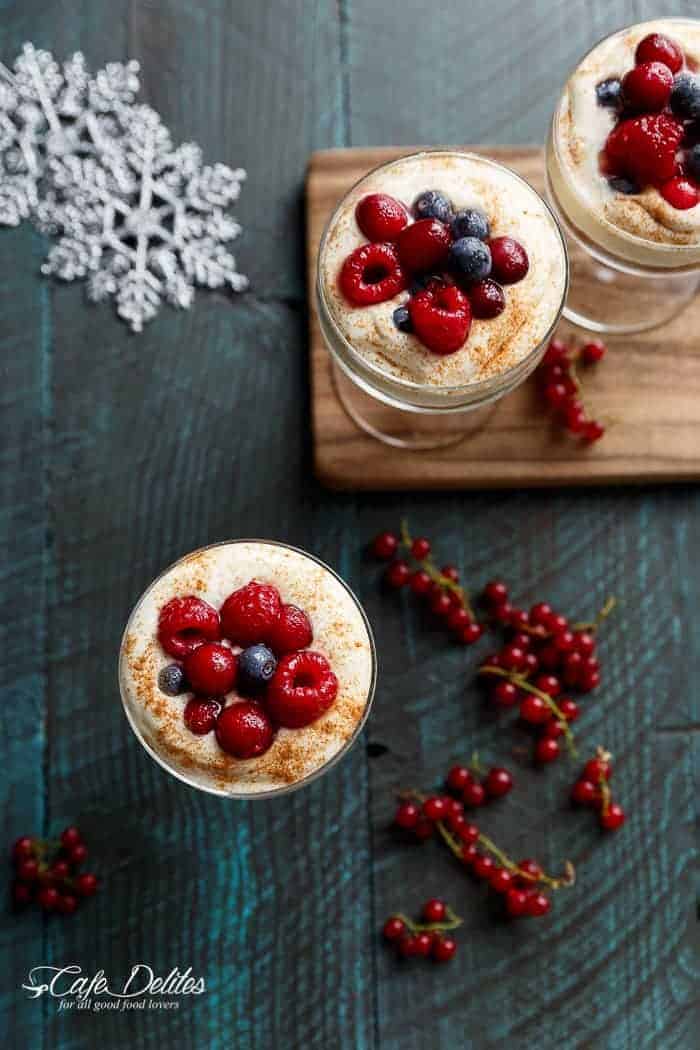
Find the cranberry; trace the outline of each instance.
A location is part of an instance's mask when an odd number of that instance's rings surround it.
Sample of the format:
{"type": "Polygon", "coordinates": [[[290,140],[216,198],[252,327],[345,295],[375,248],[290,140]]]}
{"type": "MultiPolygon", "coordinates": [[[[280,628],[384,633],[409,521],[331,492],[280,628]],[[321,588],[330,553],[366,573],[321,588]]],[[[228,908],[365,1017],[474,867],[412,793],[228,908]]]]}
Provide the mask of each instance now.
{"type": "Polygon", "coordinates": [[[406,929],[405,922],[396,916],[391,916],[386,921],[383,928],[383,934],[386,939],[390,941],[395,941],[402,937],[406,929]]]}
{"type": "Polygon", "coordinates": [[[440,899],[436,898],[432,898],[425,903],[422,913],[423,918],[426,923],[441,923],[445,918],[447,909],[445,903],[440,899]]]}
{"type": "Polygon", "coordinates": [[[215,729],[216,721],[221,711],[221,702],[214,698],[208,698],[193,697],[186,704],[183,715],[184,722],[190,732],[196,735],[204,735],[215,729]]]}
{"type": "Polygon", "coordinates": [[[274,739],[274,729],[269,717],[260,704],[250,701],[234,702],[222,711],[217,720],[215,728],[218,743],[223,750],[239,759],[248,759],[259,756],[269,749],[274,739]]]}
{"type": "Polygon", "coordinates": [[[496,282],[488,278],[473,284],[469,290],[469,295],[473,316],[478,319],[490,320],[496,317],[502,313],[505,308],[506,300],[502,287],[496,282]]]}
{"type": "Polygon", "coordinates": [[[359,201],[355,210],[356,221],[361,231],[372,242],[395,240],[398,235],[408,222],[408,213],[404,206],[392,197],[381,193],[374,193],[366,196],[359,201]]]}
{"type": "Polygon", "coordinates": [[[506,236],[501,236],[488,241],[491,252],[492,262],[492,276],[502,284],[510,285],[518,282],[526,276],[529,268],[529,259],[524,247],[514,239],[506,236]]]}
{"type": "Polygon", "coordinates": [[[397,246],[401,265],[409,271],[418,272],[426,272],[442,268],[446,262],[452,238],[449,228],[437,219],[427,218],[416,221],[403,229],[397,237],[397,246]]]}
{"type": "Polygon", "coordinates": [[[201,695],[222,696],[232,689],[236,678],[237,660],[231,649],[220,643],[208,642],[201,645],[186,657],[184,667],[185,675],[193,691],[201,695]]]}
{"type": "Polygon", "coordinates": [[[488,795],[493,798],[500,798],[507,794],[512,790],[513,784],[513,778],[509,771],[501,767],[495,767],[490,769],[483,784],[488,795]]]}
{"type": "Polygon", "coordinates": [[[399,541],[396,534],[386,531],[379,534],[374,540],[371,547],[373,555],[380,560],[390,560],[396,553],[399,545],[399,541]]]}
{"type": "Polygon", "coordinates": [[[393,298],[405,288],[407,283],[395,246],[387,243],[368,243],[357,248],[346,258],[339,275],[339,284],[342,294],[353,306],[368,306],[383,302],[393,298]]]}

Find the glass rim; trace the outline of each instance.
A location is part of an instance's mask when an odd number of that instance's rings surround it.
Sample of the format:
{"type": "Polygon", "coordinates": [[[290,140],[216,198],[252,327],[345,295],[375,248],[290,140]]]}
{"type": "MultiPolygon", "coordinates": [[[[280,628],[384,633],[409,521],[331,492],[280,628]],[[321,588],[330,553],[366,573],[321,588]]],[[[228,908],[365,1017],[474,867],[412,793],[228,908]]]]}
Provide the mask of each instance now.
{"type": "Polygon", "coordinates": [[[565,237],[555,213],[548,202],[531,184],[511,168],[491,158],[465,149],[434,147],[403,154],[377,165],[363,174],[343,195],[334,208],[324,227],[316,258],[316,295],[325,320],[331,328],[334,336],[361,373],[365,371],[376,377],[379,382],[388,383],[400,390],[418,394],[426,391],[427,384],[399,378],[379,368],[359,354],[338,326],[325,294],[319,265],[333,221],[347,199],[365,179],[400,162],[431,155],[462,157],[505,172],[526,187],[541,203],[556,234],[561,248],[564,265],[564,283],[560,304],[547,331],[526,356],[504,372],[471,383],[430,388],[435,397],[453,398],[459,395],[472,395],[477,402],[481,391],[486,398],[497,392],[501,386],[507,387],[509,381],[535,357],[542,346],[550,339],[560,320],[569,290],[570,280],[569,255],[565,237]]]}
{"type": "Polygon", "coordinates": [[[364,608],[351,588],[335,570],[316,556],[296,546],[273,540],[254,538],[242,538],[212,542],[184,554],[168,565],[154,578],[140,595],[129,614],[121,639],[118,656],[118,679],[121,701],[129,725],[141,745],[151,758],[169,774],[188,786],[218,797],[239,801],[247,801],[277,797],[289,794],[313,782],[343,758],[356,743],[368,719],[375,695],[378,673],[378,663],[376,645],[372,628],[364,608]],[[122,684],[122,663],[126,640],[136,613],[149,593],[169,572],[191,557],[218,547],[235,545],[244,543],[281,548],[294,552],[315,563],[337,580],[351,598],[360,614],[369,640],[371,661],[371,674],[364,711],[352,733],[336,753],[320,766],[301,779],[293,783],[263,791],[230,792],[211,785],[204,785],[173,766],[145,740],[143,734],[133,718],[125,697],[125,691],[122,684]]]}

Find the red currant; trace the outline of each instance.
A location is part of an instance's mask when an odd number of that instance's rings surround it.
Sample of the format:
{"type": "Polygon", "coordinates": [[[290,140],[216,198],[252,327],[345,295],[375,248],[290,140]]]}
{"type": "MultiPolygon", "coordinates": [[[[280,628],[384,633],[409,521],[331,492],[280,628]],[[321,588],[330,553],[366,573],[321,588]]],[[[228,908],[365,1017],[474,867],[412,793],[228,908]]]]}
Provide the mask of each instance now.
{"type": "Polygon", "coordinates": [[[399,545],[399,539],[393,532],[386,531],[379,534],[374,540],[372,544],[372,552],[375,557],[381,560],[389,560],[395,556],[399,545]]]}
{"type": "Polygon", "coordinates": [[[616,830],[624,823],[626,816],[622,807],[615,803],[611,803],[605,812],[601,812],[600,817],[600,822],[602,827],[607,830],[616,830]]]}
{"type": "Polygon", "coordinates": [[[574,785],[572,791],[572,800],[579,805],[591,805],[598,800],[598,790],[595,784],[591,781],[587,779],[580,779],[574,785]]]}
{"type": "Polygon", "coordinates": [[[395,941],[402,937],[406,929],[405,922],[396,916],[391,916],[386,921],[383,928],[383,936],[390,941],[395,941]]]}
{"type": "Polygon", "coordinates": [[[408,583],[411,573],[408,565],[403,559],[397,559],[388,566],[385,573],[385,579],[389,587],[395,589],[399,589],[408,583]]]}
{"type": "Polygon", "coordinates": [[[491,696],[496,705],[503,708],[508,708],[513,706],[518,702],[520,695],[520,691],[511,681],[503,680],[497,683],[493,688],[491,696]]]}
{"type": "Polygon", "coordinates": [[[463,790],[466,785],[471,782],[473,778],[469,769],[464,766],[454,766],[449,770],[447,778],[447,784],[451,789],[459,792],[463,790]]]}
{"type": "Polygon", "coordinates": [[[527,898],[525,912],[528,916],[537,917],[543,916],[549,912],[551,905],[549,898],[544,893],[531,893],[527,898]]]}
{"type": "Polygon", "coordinates": [[[428,573],[423,570],[418,570],[412,574],[409,581],[409,585],[412,592],[418,596],[424,596],[430,589],[432,582],[428,573]]]}
{"type": "Polygon", "coordinates": [[[418,561],[422,561],[428,557],[431,551],[431,544],[425,537],[419,537],[412,542],[411,549],[411,555],[418,561]]]}
{"type": "Polygon", "coordinates": [[[495,868],[495,864],[492,858],[488,855],[477,853],[472,863],[472,871],[477,878],[485,880],[489,879],[495,868]]]}
{"type": "Polygon", "coordinates": [[[513,787],[513,777],[507,769],[500,767],[495,767],[490,769],[484,781],[484,786],[488,795],[493,798],[499,798],[509,793],[513,787]]]}
{"type": "Polygon", "coordinates": [[[538,740],[535,749],[535,757],[537,762],[545,764],[553,761],[559,756],[560,748],[557,740],[549,736],[545,736],[538,740]]]}
{"type": "Polygon", "coordinates": [[[420,809],[415,803],[408,801],[400,803],[395,815],[394,821],[398,826],[404,829],[413,829],[418,822],[420,815],[420,809]]]}
{"type": "Polygon", "coordinates": [[[466,785],[463,792],[463,800],[466,807],[474,808],[483,805],[486,797],[486,793],[484,787],[476,781],[473,781],[466,785]]]}
{"type": "Polygon", "coordinates": [[[457,952],[457,945],[455,940],[448,936],[443,936],[434,938],[432,949],[432,954],[434,959],[439,962],[445,962],[451,960],[457,952]]]}
{"type": "Polygon", "coordinates": [[[527,695],[521,704],[519,713],[522,720],[527,723],[536,725],[546,722],[550,717],[550,711],[548,706],[540,697],[532,695],[527,695]]]}
{"type": "Polygon", "coordinates": [[[463,630],[460,635],[460,639],[463,644],[470,645],[476,643],[481,637],[483,633],[483,627],[479,624],[471,621],[463,630]]]}
{"type": "Polygon", "coordinates": [[[512,886],[507,890],[506,897],[506,908],[509,915],[513,917],[518,917],[523,916],[526,912],[528,898],[528,894],[522,889],[512,886]]]}
{"type": "Polygon", "coordinates": [[[492,605],[502,605],[508,600],[508,590],[506,585],[503,581],[495,580],[488,583],[484,589],[484,597],[487,602],[492,605]]]}
{"type": "Polygon", "coordinates": [[[422,912],[423,919],[427,923],[439,923],[443,921],[446,915],[446,904],[440,899],[436,898],[432,898],[425,903],[422,912]]]}
{"type": "Polygon", "coordinates": [[[422,809],[423,813],[426,818],[431,821],[435,821],[442,820],[447,814],[447,807],[445,799],[439,796],[433,796],[425,800],[422,809]]]}
{"type": "Polygon", "coordinates": [[[511,874],[507,869],[500,867],[496,867],[489,878],[489,885],[494,891],[500,894],[507,893],[513,884],[513,878],[511,874]]]}

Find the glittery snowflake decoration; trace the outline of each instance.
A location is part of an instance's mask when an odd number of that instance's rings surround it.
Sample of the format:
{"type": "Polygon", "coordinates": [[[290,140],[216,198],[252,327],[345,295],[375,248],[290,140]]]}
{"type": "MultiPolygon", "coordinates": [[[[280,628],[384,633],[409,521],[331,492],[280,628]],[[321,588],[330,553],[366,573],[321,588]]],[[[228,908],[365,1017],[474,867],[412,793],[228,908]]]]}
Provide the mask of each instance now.
{"type": "Polygon", "coordinates": [[[195,285],[243,291],[249,283],[238,271],[228,245],[241,231],[227,210],[238,197],[245,172],[222,164],[204,165],[199,147],[191,142],[174,147],[169,132],[154,109],[133,102],[138,86],[137,63],[111,64],[91,78],[86,71],[83,57],[78,54],[60,67],[49,54],[26,44],[11,73],[0,64],[0,221],[11,226],[30,216],[42,232],[56,239],[41,272],[67,280],[86,279],[88,296],[93,302],[114,298],[118,314],[138,333],[156,315],[163,300],[182,308],[192,305],[195,285]]]}

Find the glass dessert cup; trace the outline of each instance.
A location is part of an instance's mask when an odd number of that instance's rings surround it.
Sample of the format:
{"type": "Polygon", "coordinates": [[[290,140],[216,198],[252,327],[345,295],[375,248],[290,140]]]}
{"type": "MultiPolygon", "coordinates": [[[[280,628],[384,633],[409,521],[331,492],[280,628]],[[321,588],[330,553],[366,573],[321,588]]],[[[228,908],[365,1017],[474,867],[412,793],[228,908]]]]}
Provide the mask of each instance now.
{"type": "MultiPolygon", "coordinates": [[[[191,787],[222,797],[243,800],[270,798],[286,795],[310,784],[329,770],[346,755],[360,737],[372,707],[377,677],[377,656],[372,629],[362,606],[349,587],[335,571],[315,556],[293,546],[273,541],[239,539],[211,544],[191,552],[165,568],[141,595],[131,613],[125,628],[120,647],[118,672],[121,698],[125,714],[133,732],[149,756],[171,775],[191,787]],[[352,731],[336,751],[298,780],[268,789],[237,789],[235,781],[225,786],[212,778],[209,782],[189,770],[186,764],[178,764],[165,746],[158,746],[157,735],[148,730],[138,702],[130,695],[127,660],[128,640],[139,612],[156,587],[175,570],[199,555],[240,544],[248,544],[281,550],[298,556],[327,574],[333,583],[340,586],[351,603],[366,636],[369,665],[367,677],[368,685],[364,708],[352,731]]],[[[246,765],[259,760],[247,759],[240,762],[246,765]]],[[[305,732],[301,730],[278,730],[289,733],[305,732]]],[[[166,703],[180,698],[162,697],[166,703]]]]}
{"type": "MultiPolygon", "coordinates": [[[[583,62],[605,41],[626,34],[637,27],[631,26],[599,41],[580,61],[567,79],[567,86],[552,119],[546,149],[546,193],[548,201],[567,237],[571,273],[570,288],[563,314],[569,321],[587,330],[610,335],[634,334],[656,328],[672,320],[692,301],[700,286],[700,244],[678,244],[657,242],[643,238],[615,225],[591,207],[567,171],[562,127],[567,111],[568,84],[583,62]]],[[[664,25],[672,33],[674,25],[699,24],[693,19],[664,19],[664,25]]]]}
{"type": "MultiPolygon", "coordinates": [[[[561,252],[563,275],[561,300],[557,304],[546,332],[515,365],[498,374],[457,386],[439,386],[399,378],[379,368],[359,352],[339,327],[328,299],[322,277],[322,262],[329,234],[336,218],[350,197],[364,181],[397,163],[392,161],[375,169],[362,178],[338,204],[326,227],[319,248],[316,287],[316,298],[320,328],[330,355],[333,382],[338,397],[345,411],[359,428],[381,442],[396,447],[413,450],[434,449],[454,445],[483,426],[496,406],[497,401],[520,385],[537,366],[560,319],[568,287],[568,262],[565,240],[551,210],[545,202],[541,203],[561,252]]],[[[536,194],[528,184],[510,169],[486,158],[463,151],[434,150],[406,156],[401,160],[408,161],[427,156],[463,157],[503,172],[526,187],[530,194],[536,194]]]]}

